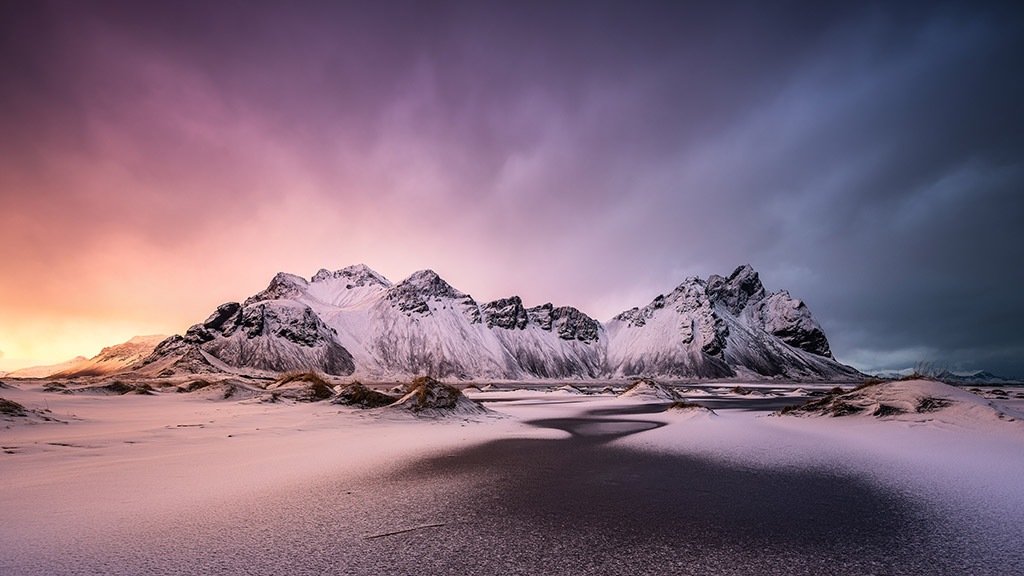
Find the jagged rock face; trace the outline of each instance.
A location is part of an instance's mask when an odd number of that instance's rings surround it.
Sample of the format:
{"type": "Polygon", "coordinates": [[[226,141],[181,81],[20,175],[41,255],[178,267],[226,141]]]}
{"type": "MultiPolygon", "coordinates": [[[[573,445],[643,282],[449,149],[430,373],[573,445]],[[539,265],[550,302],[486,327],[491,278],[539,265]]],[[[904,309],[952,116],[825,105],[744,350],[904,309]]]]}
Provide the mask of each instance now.
{"type": "Polygon", "coordinates": [[[697,278],[688,278],[668,295],[659,295],[649,304],[642,308],[634,308],[618,315],[614,319],[624,323],[630,328],[642,328],[661,310],[667,308],[680,317],[678,324],[678,336],[680,344],[689,344],[695,341],[699,343],[701,351],[711,356],[720,356],[725,346],[728,329],[714,309],[704,283],[697,278]]]}
{"type": "Polygon", "coordinates": [[[618,377],[653,376],[684,378],[690,377],[717,378],[734,376],[735,372],[724,360],[723,354],[729,329],[716,312],[706,291],[706,285],[698,278],[692,277],[687,279],[668,295],[659,295],[645,307],[632,309],[617,316],[606,325],[610,336],[608,358],[610,374],[618,377]]]}
{"type": "Polygon", "coordinates": [[[315,368],[331,375],[348,375],[354,371],[354,364],[348,351],[336,341],[336,332],[324,324],[317,314],[308,306],[274,301],[262,301],[239,309],[221,324],[219,334],[212,334],[214,329],[204,324],[202,329],[213,335],[212,339],[202,344],[203,349],[230,366],[280,372],[315,368]]]}
{"type": "Polygon", "coordinates": [[[481,306],[484,320],[488,328],[497,327],[507,329],[524,329],[528,322],[528,316],[521,300],[517,295],[510,298],[504,298],[487,303],[481,306]]]}
{"type": "Polygon", "coordinates": [[[150,373],[163,377],[187,374],[208,374],[221,372],[209,362],[200,349],[198,344],[188,341],[182,335],[174,335],[161,342],[149,356],[130,368],[145,373],[150,373]],[[150,369],[156,368],[155,373],[150,369]]]}
{"type": "Polygon", "coordinates": [[[215,311],[202,325],[209,330],[220,332],[225,335],[230,335],[237,326],[240,319],[241,305],[236,302],[231,302],[220,305],[215,311]]]}
{"type": "Polygon", "coordinates": [[[236,303],[222,304],[204,323],[191,326],[184,336],[174,336],[161,343],[148,358],[141,363],[141,368],[172,356],[182,356],[169,368],[174,372],[209,372],[209,362],[199,353],[200,349],[231,367],[280,372],[315,369],[334,375],[349,375],[355,370],[351,354],[337,342],[335,331],[326,325],[310,307],[286,300],[267,300],[263,299],[244,307],[236,303]]]}
{"type": "Polygon", "coordinates": [[[705,288],[699,281],[695,280],[683,284],[680,296],[675,299],[674,307],[678,312],[690,311],[692,319],[690,333],[696,329],[700,336],[701,351],[711,356],[721,356],[722,352],[725,347],[729,329],[715,312],[705,288]]]}
{"type": "Polygon", "coordinates": [[[366,266],[359,263],[359,265],[350,266],[333,272],[326,269],[321,269],[312,277],[311,282],[322,282],[326,280],[341,279],[345,279],[347,288],[360,287],[375,285],[385,288],[390,288],[391,284],[382,276],[366,266]]]}
{"type": "Polygon", "coordinates": [[[241,315],[241,329],[250,340],[266,334],[274,336],[303,346],[310,347],[331,339],[331,331],[322,323],[317,315],[308,307],[279,307],[262,303],[244,308],[241,315]]]}
{"type": "Polygon", "coordinates": [[[707,282],[707,292],[715,305],[723,307],[734,315],[739,314],[749,301],[760,301],[765,295],[765,291],[756,272],[748,265],[739,266],[726,280],[717,275],[711,275],[707,282]]]}
{"type": "Polygon", "coordinates": [[[268,288],[246,299],[243,306],[248,306],[253,303],[268,300],[292,299],[302,295],[309,283],[305,279],[295,275],[281,272],[276,275],[272,280],[268,288]]]}
{"type": "Polygon", "coordinates": [[[528,322],[537,324],[542,330],[555,332],[562,340],[576,340],[587,343],[597,341],[601,324],[573,307],[565,306],[556,308],[550,303],[529,309],[526,311],[528,322]]]}
{"type": "Polygon", "coordinates": [[[740,374],[752,377],[786,377],[796,379],[843,379],[860,377],[856,370],[834,362],[826,338],[806,306],[783,292],[767,295],[756,272],[746,265],[737,268],[727,279],[713,274],[706,283],[697,278],[689,278],[670,294],[657,297],[647,307],[630,309],[615,317],[606,327],[611,337],[609,344],[609,372],[619,376],[706,377],[728,377],[740,374]]]}
{"type": "Polygon", "coordinates": [[[714,275],[708,278],[707,291],[716,308],[722,309],[737,317],[746,316],[758,327],[777,337],[790,346],[827,358],[832,358],[829,344],[820,326],[802,301],[792,299],[787,290],[767,295],[756,272],[748,265],[738,267],[727,279],[714,275]]]}
{"type": "Polygon", "coordinates": [[[230,337],[238,330],[250,340],[266,335],[283,339],[302,346],[312,347],[330,340],[334,331],[324,325],[317,314],[307,306],[281,306],[269,301],[258,301],[244,307],[232,302],[221,305],[204,323],[191,326],[183,339],[190,344],[203,344],[214,340],[219,337],[230,337]]]}
{"type": "Polygon", "coordinates": [[[309,282],[298,276],[279,273],[265,290],[241,303],[227,303],[185,333],[161,343],[152,356],[164,358],[155,369],[168,365],[167,357],[191,354],[189,364],[201,364],[200,357],[225,370],[252,368],[271,371],[312,370],[373,380],[420,374],[456,379],[606,378],[610,377],[715,378],[742,376],[823,379],[860,377],[856,371],[835,362],[821,328],[803,303],[784,292],[767,295],[756,272],[748,266],[738,267],[729,277],[689,278],[667,294],[657,296],[648,305],[627,310],[603,325],[573,307],[548,304],[527,308],[517,295],[481,304],[425,269],[394,285],[362,264],[332,271],[321,269],[309,282]]]}
{"type": "Polygon", "coordinates": [[[776,336],[789,345],[823,357],[832,358],[829,343],[817,321],[813,317],[805,304],[801,301],[790,297],[788,291],[783,290],[770,296],[759,303],[759,314],[764,330],[776,336]]]}
{"type": "Polygon", "coordinates": [[[424,270],[415,273],[407,279],[388,290],[386,298],[399,310],[410,315],[414,314],[431,315],[430,301],[439,302],[444,299],[451,300],[456,300],[463,314],[473,323],[481,323],[481,318],[479,306],[470,296],[456,290],[431,270],[424,270]]]}

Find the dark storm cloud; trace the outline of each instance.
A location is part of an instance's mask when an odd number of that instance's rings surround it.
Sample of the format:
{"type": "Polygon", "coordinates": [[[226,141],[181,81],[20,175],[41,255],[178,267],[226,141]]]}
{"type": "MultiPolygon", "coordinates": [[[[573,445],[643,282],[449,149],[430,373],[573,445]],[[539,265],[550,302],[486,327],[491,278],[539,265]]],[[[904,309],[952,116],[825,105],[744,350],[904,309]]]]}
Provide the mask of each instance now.
{"type": "Polygon", "coordinates": [[[277,223],[245,250],[254,261],[272,247],[298,258],[284,267],[351,264],[330,257],[401,269],[409,261],[437,268],[461,288],[485,298],[517,292],[534,304],[555,298],[603,318],[668,290],[688,274],[726,273],[750,261],[771,289],[785,288],[806,301],[823,322],[839,357],[863,368],[902,367],[924,359],[1024,376],[1019,239],[1015,227],[1024,214],[1022,18],[1012,4],[712,3],[372,3],[99,3],[6,4],[0,29],[0,63],[7,77],[0,91],[0,177],[5,197],[30,189],[0,221],[23,238],[34,234],[32,266],[62,261],[56,254],[117,229],[163,251],[204,249],[204,257],[237,261],[239,250],[223,240],[239,222],[262,223],[288,203],[326,228],[344,230],[345,242],[320,245],[277,223]],[[43,233],[26,223],[43,214],[57,225],[43,233]]]}

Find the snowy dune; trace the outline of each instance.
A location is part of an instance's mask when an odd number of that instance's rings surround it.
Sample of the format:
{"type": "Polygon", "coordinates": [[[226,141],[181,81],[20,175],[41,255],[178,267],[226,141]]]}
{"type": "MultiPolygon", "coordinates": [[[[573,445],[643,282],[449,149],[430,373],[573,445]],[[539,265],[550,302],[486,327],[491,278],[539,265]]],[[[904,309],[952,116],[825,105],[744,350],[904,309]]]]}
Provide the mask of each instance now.
{"type": "Polygon", "coordinates": [[[992,400],[932,383],[874,390],[892,403],[922,394],[960,402],[934,412],[935,418],[776,416],[768,408],[785,389],[743,385],[770,393],[763,397],[734,394],[727,388],[682,391],[686,401],[716,403],[715,412],[669,411],[652,399],[570,391],[493,389],[469,394],[490,412],[432,420],[389,409],[366,410],[322,402],[310,403],[213,400],[197,393],[110,396],[43,393],[43,382],[7,379],[0,396],[65,423],[0,419],[0,493],[5,521],[0,524],[0,574],[260,573],[265,574],[425,574],[446,572],[660,574],[806,574],[1021,573],[1024,504],[1016,487],[1024,473],[1024,435],[1018,419],[979,418],[982,407],[1016,415],[1024,399],[992,400]]]}

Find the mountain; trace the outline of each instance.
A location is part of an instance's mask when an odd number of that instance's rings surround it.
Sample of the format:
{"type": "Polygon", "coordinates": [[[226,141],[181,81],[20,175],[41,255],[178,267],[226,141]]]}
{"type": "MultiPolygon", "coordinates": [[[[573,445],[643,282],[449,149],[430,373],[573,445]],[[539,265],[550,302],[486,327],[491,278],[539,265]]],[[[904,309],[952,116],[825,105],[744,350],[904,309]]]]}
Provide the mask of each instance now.
{"type": "Polygon", "coordinates": [[[57,364],[28,367],[12,371],[6,374],[7,377],[16,378],[44,378],[49,377],[54,374],[74,367],[89,360],[83,356],[78,356],[69,360],[57,364]]]}
{"type": "Polygon", "coordinates": [[[121,344],[103,348],[99,354],[83,362],[78,363],[71,367],[61,370],[50,375],[56,378],[66,378],[90,376],[103,376],[117,372],[137,363],[150,355],[158,344],[168,337],[165,335],[150,335],[146,336],[137,336],[121,344]]]}
{"type": "Polygon", "coordinates": [[[835,361],[824,333],[803,302],[792,298],[786,290],[767,295],[757,273],[748,265],[737,268],[727,279],[713,274],[705,281],[695,277],[688,278],[668,295],[660,295],[644,308],[634,308],[617,315],[605,325],[608,336],[608,369],[612,377],[649,376],[684,378],[769,377],[836,380],[861,378],[860,372],[835,361]]]}
{"type": "MultiPolygon", "coordinates": [[[[1022,384],[1021,380],[1001,377],[987,371],[955,372],[944,369],[927,375],[929,378],[950,384],[980,386],[990,385],[997,386],[1012,384],[1022,384]]],[[[914,374],[918,371],[913,367],[900,370],[893,370],[874,373],[874,377],[882,379],[900,379],[914,374]]]]}
{"type": "Polygon", "coordinates": [[[208,371],[273,372],[314,369],[336,376],[354,375],[369,380],[424,375],[453,379],[586,379],[642,376],[664,378],[721,378],[858,379],[862,374],[835,361],[824,333],[805,305],[784,291],[767,295],[757,275],[749,266],[740,266],[730,277],[689,278],[667,295],[659,296],[646,306],[625,311],[603,325],[572,306],[539,305],[527,308],[517,295],[482,303],[451,286],[432,270],[422,270],[395,284],[362,264],[335,271],[321,270],[310,279],[279,272],[265,289],[243,301],[222,304],[204,322],[161,342],[149,356],[130,368],[142,375],[167,375],[208,371]]]}
{"type": "Polygon", "coordinates": [[[1005,378],[983,370],[982,371],[970,372],[965,373],[944,371],[936,378],[942,382],[953,383],[961,385],[994,385],[1019,384],[1023,382],[1019,379],[1005,378]]]}

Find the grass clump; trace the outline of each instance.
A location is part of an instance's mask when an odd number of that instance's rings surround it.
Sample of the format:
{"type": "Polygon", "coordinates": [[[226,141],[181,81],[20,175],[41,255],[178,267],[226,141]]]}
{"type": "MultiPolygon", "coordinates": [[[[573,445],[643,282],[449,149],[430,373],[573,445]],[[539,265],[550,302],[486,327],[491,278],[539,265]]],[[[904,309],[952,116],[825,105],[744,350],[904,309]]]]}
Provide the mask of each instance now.
{"type": "Polygon", "coordinates": [[[933,362],[921,361],[915,364],[913,373],[899,379],[899,381],[920,380],[925,380],[942,381],[942,378],[950,374],[945,366],[940,366],[933,362]]]}
{"type": "Polygon", "coordinates": [[[714,414],[714,411],[707,407],[699,403],[683,401],[676,401],[669,404],[668,410],[681,410],[679,411],[694,410],[705,411],[714,414]]]}
{"type": "Polygon", "coordinates": [[[884,404],[880,404],[872,414],[873,416],[881,418],[884,417],[901,415],[906,413],[906,410],[898,407],[884,404]]]}
{"type": "Polygon", "coordinates": [[[406,394],[415,394],[415,400],[410,408],[415,412],[427,409],[450,409],[456,407],[461,393],[457,388],[444,384],[429,376],[419,376],[408,386],[406,394]]]}
{"type": "Polygon", "coordinates": [[[332,403],[370,408],[376,408],[390,405],[397,401],[397,398],[368,388],[358,381],[354,381],[340,391],[337,397],[332,400],[332,403]]]}
{"type": "Polygon", "coordinates": [[[312,400],[323,400],[331,397],[335,394],[332,386],[319,374],[313,370],[286,372],[275,382],[274,387],[281,387],[289,384],[298,383],[306,383],[312,400]]]}
{"type": "Polygon", "coordinates": [[[135,394],[146,395],[153,394],[154,390],[148,383],[135,384],[127,383],[117,380],[91,389],[99,390],[119,395],[135,394]]]}
{"type": "Polygon", "coordinates": [[[916,408],[916,412],[921,413],[927,413],[934,412],[951,405],[950,400],[929,397],[925,397],[920,400],[916,408]]]}
{"type": "Polygon", "coordinates": [[[659,385],[653,380],[645,378],[641,378],[636,380],[630,385],[626,388],[624,392],[629,392],[641,386],[656,387],[659,385]]]}
{"type": "Polygon", "coordinates": [[[740,395],[747,395],[751,394],[751,391],[741,386],[736,386],[728,392],[740,395]]]}
{"type": "Polygon", "coordinates": [[[190,393],[210,386],[214,383],[204,380],[196,380],[178,388],[179,392],[190,393]]]}
{"type": "Polygon", "coordinates": [[[835,387],[823,397],[817,398],[808,398],[804,403],[786,406],[779,410],[778,414],[782,415],[794,413],[821,414],[835,417],[856,414],[862,412],[865,408],[849,403],[839,396],[845,394],[841,388],[835,387]]]}
{"type": "Polygon", "coordinates": [[[12,416],[25,416],[28,415],[24,406],[16,402],[2,398],[0,398],[0,413],[12,416]]]}

